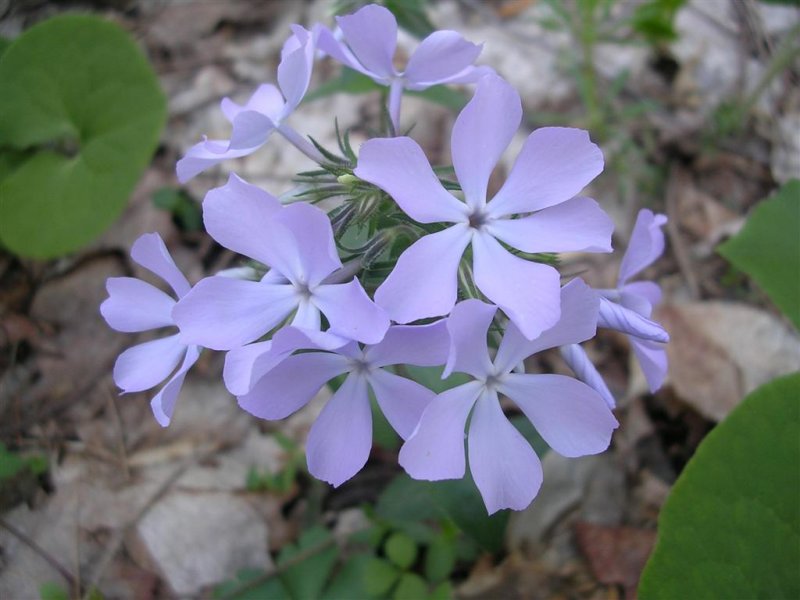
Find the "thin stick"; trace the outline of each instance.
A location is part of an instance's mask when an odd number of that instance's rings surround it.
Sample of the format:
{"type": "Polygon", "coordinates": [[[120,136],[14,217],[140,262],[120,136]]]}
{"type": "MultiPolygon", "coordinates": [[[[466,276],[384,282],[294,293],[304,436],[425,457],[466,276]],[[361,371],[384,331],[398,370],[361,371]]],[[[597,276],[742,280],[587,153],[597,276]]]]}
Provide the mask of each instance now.
{"type": "Polygon", "coordinates": [[[58,571],[67,582],[71,590],[80,590],[77,579],[59,562],[39,545],[35,541],[0,517],[0,527],[6,530],[20,541],[31,549],[57,571],[58,571]]]}

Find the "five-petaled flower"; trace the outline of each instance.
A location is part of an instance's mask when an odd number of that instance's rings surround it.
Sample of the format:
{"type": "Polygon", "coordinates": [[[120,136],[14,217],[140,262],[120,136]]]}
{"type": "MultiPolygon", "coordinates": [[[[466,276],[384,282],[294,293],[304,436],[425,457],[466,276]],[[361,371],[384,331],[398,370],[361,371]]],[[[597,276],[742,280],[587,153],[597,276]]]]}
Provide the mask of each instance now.
{"type": "Polygon", "coordinates": [[[445,189],[433,172],[419,145],[408,137],[369,140],[362,147],[355,175],[385,190],[408,216],[421,223],[452,223],[445,229],[418,239],[399,258],[393,271],[377,290],[374,299],[399,324],[448,314],[457,300],[457,271],[465,250],[471,245],[475,284],[485,296],[500,307],[529,340],[559,321],[559,273],[554,267],[524,259],[510,252],[503,245],[528,253],[578,251],[610,252],[613,223],[593,199],[574,196],[603,170],[603,155],[584,130],[565,128],[539,128],[528,137],[504,185],[487,204],[487,189],[490,175],[517,130],[522,116],[520,97],[508,83],[494,74],[482,78],[473,97],[455,121],[451,141],[453,165],[464,195],[464,203],[445,189]]]}
{"type": "Polygon", "coordinates": [[[541,464],[531,446],[505,417],[498,398],[498,392],[514,401],[548,444],[557,452],[568,457],[596,454],[608,448],[612,431],[619,425],[604,400],[594,389],[575,379],[561,375],[512,373],[524,359],[540,351],[589,339],[595,335],[598,304],[597,295],[578,278],[561,290],[561,318],[554,326],[532,341],[526,339],[513,323],[509,324],[494,358],[490,357],[487,345],[487,333],[497,309],[478,300],[467,300],[456,305],[448,319],[450,351],[445,373],[453,371],[470,374],[475,380],[439,394],[423,412],[417,427],[400,451],[399,462],[413,478],[431,480],[462,478],[465,472],[464,430],[471,412],[467,444],[470,470],[490,514],[504,508],[522,509],[528,506],[537,493],[542,481],[541,464]]]}
{"type": "MultiPolygon", "coordinates": [[[[169,425],[180,390],[187,372],[199,357],[200,349],[197,345],[184,343],[177,332],[170,336],[142,343],[125,350],[116,361],[113,374],[115,383],[126,393],[148,390],[170,377],[168,381],[152,400],[151,405],[156,420],[163,426],[169,425]]],[[[142,280],[129,277],[115,277],[107,279],[107,289],[109,296],[101,305],[100,310],[107,323],[115,330],[123,332],[138,332],[175,326],[172,311],[177,301],[161,290],[142,280]]],[[[190,284],[175,264],[160,236],[155,232],[138,237],[131,250],[131,256],[134,261],[166,281],[180,300],[190,291],[190,284]]]]}

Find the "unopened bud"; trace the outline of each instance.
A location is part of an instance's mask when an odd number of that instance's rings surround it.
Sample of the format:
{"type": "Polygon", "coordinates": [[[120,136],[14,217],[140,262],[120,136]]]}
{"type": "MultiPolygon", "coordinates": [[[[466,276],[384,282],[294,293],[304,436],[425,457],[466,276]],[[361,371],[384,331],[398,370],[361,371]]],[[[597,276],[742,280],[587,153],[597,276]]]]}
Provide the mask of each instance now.
{"type": "Polygon", "coordinates": [[[347,173],[337,177],[338,182],[343,185],[350,185],[358,181],[357,177],[351,174],[347,173]]]}

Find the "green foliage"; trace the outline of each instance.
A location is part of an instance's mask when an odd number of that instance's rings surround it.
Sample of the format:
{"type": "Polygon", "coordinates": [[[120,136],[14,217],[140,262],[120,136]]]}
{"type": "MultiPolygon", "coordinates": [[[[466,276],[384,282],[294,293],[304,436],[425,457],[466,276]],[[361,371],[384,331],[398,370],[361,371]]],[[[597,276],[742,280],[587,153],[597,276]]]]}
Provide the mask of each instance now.
{"type": "Polygon", "coordinates": [[[54,582],[45,582],[39,586],[39,595],[41,600],[70,600],[70,595],[69,591],[59,584],[54,582]]]}
{"type": "Polygon", "coordinates": [[[676,483],[661,513],[657,546],[644,571],[639,590],[642,599],[707,598],[800,598],[800,451],[800,373],[774,380],[754,391],[704,440],[676,483]]]}
{"type": "Polygon", "coordinates": [[[332,536],[327,529],[318,526],[304,532],[296,544],[284,547],[279,554],[277,562],[278,566],[284,565],[289,561],[304,553],[308,553],[309,557],[288,569],[279,576],[289,592],[292,598],[320,598],[323,589],[335,565],[337,557],[337,550],[332,543],[332,536]],[[320,552],[314,552],[314,548],[321,548],[331,545],[320,552]]]}
{"type": "Polygon", "coordinates": [[[404,474],[398,475],[382,494],[376,506],[376,511],[378,515],[393,522],[418,521],[429,518],[448,519],[486,550],[493,553],[498,552],[502,549],[503,539],[509,511],[499,511],[490,517],[470,475],[467,473],[463,479],[433,482],[414,480],[404,474]]]}
{"type": "Polygon", "coordinates": [[[240,571],[235,579],[221,583],[215,587],[213,597],[228,600],[296,600],[322,597],[324,588],[334,568],[337,557],[337,552],[330,532],[322,527],[314,527],[304,532],[296,544],[283,547],[276,561],[277,572],[272,574],[256,569],[247,569],[240,571]]]}
{"type": "Polygon", "coordinates": [[[397,586],[392,595],[393,600],[419,600],[427,597],[428,593],[427,583],[418,575],[413,573],[404,573],[401,577],[397,586]]]}
{"type": "Polygon", "coordinates": [[[183,189],[169,187],[165,187],[156,191],[153,195],[153,203],[156,207],[171,213],[175,223],[181,230],[186,232],[201,231],[203,227],[202,211],[200,205],[183,189]]]}
{"type": "Polygon", "coordinates": [[[406,570],[410,568],[416,560],[417,556],[417,547],[413,539],[406,534],[401,532],[396,532],[389,537],[385,545],[385,551],[388,559],[401,569],[406,570]]]}
{"type": "Polygon", "coordinates": [[[454,535],[443,532],[434,539],[427,548],[424,566],[426,578],[432,582],[439,582],[449,577],[456,565],[456,551],[454,535]]]}
{"type": "Polygon", "coordinates": [[[382,596],[388,593],[400,576],[400,571],[395,565],[388,561],[377,557],[372,557],[365,567],[364,574],[364,588],[368,595],[372,597],[382,596]]]}
{"type": "Polygon", "coordinates": [[[781,188],[775,195],[756,206],[743,229],[735,236],[718,247],[718,252],[737,268],[752,277],[774,302],[800,330],[800,234],[800,180],[792,180],[781,188]]]}
{"type": "Polygon", "coordinates": [[[280,432],[276,432],[273,437],[288,455],[284,468],[276,473],[265,471],[260,471],[252,465],[248,471],[246,481],[246,489],[251,492],[271,491],[281,493],[289,492],[294,484],[299,471],[304,468],[305,456],[300,447],[290,438],[280,432]]]}
{"type": "Polygon", "coordinates": [[[116,24],[91,16],[68,15],[56,17],[31,28],[12,43],[0,58],[0,78],[4,87],[0,99],[0,141],[13,151],[32,150],[0,183],[0,240],[12,251],[28,257],[49,258],[73,251],[95,238],[119,215],[140,175],[152,156],[166,115],[166,102],[151,67],[127,34],[116,24]]]}
{"type": "Polygon", "coordinates": [[[630,22],[633,30],[644,37],[649,43],[654,44],[674,41],[678,37],[674,27],[674,18],[680,8],[685,4],[686,0],[651,0],[638,6],[634,12],[630,22]]]}
{"type": "Polygon", "coordinates": [[[46,458],[38,455],[24,457],[8,450],[4,444],[0,441],[0,484],[6,480],[11,479],[23,472],[27,471],[36,476],[43,474],[47,471],[48,465],[46,458]]]}

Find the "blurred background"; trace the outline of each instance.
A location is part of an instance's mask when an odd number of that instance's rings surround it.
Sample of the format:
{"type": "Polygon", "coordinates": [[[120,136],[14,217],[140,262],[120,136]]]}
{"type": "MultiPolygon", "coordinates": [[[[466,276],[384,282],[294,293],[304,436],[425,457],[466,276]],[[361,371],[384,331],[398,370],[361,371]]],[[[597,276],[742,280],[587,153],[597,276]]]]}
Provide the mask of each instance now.
{"type": "MultiPolygon", "coordinates": [[[[88,2],[0,0],[0,36],[12,40],[34,25],[63,12],[94,13],[120,25],[144,52],[166,96],[167,118],[154,153],[115,221],[78,250],[43,260],[0,249],[0,598],[181,598],[190,597],[268,598],[285,597],[633,598],[643,565],[652,550],[660,507],[698,444],[751,390],[779,375],[800,369],[800,341],[790,323],[751,280],[715,252],[716,246],[740,230],[752,208],[800,172],[800,10],[796,2],[734,0],[386,0],[402,25],[399,54],[408,54],[431,28],[455,30],[484,47],[478,63],[490,65],[521,92],[526,120],[489,186],[497,190],[527,134],[542,125],[586,127],[605,153],[606,169],[588,190],[615,221],[614,255],[564,256],[562,272],[581,275],[594,287],[612,287],[637,211],[643,207],[668,215],[666,255],[645,273],[664,288],[664,302],[655,315],[671,334],[669,379],[654,396],[631,359],[625,335],[603,330],[586,348],[618,399],[620,427],[607,453],[578,460],[545,453],[543,490],[528,510],[487,520],[464,487],[453,492],[460,514],[433,490],[416,488],[403,478],[396,460],[397,439],[380,433],[366,469],[336,490],[306,473],[303,442],[326,394],[282,423],[261,422],[240,410],[221,382],[222,354],[206,353],[187,379],[172,426],[163,430],[152,420],[147,393],[119,397],[110,375],[117,355],[135,340],[108,328],[98,314],[108,276],[144,275],[127,254],[140,234],[157,230],[192,283],[239,260],[204,234],[199,203],[208,189],[223,184],[231,170],[277,196],[292,191],[294,175],[314,166],[307,158],[277,138],[249,157],[223,164],[180,187],[173,172],[176,160],[204,134],[225,140],[230,129],[218,107],[223,95],[243,102],[260,83],[272,82],[290,23],[332,22],[332,14],[355,11],[363,2],[318,0],[111,0],[88,2]]],[[[289,121],[295,129],[335,149],[334,119],[351,133],[354,148],[379,126],[382,97],[341,77],[339,66],[325,59],[316,65],[310,96],[289,121]]],[[[450,126],[469,91],[434,98],[406,97],[402,119],[434,164],[449,164],[450,126]]],[[[567,373],[556,355],[544,354],[529,369],[567,373]]],[[[43,223],[59,219],[57,208],[38,214],[43,223]]]]}

